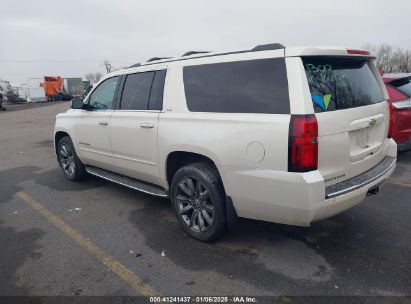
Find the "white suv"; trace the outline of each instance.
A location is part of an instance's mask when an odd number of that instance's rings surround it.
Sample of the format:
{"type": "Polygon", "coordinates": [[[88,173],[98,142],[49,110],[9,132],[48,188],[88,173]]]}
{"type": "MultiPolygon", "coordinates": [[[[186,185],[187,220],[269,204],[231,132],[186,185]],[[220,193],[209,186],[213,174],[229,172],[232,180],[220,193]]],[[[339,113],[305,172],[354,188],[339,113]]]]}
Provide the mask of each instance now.
{"type": "Polygon", "coordinates": [[[84,100],[73,100],[71,109],[57,116],[55,128],[55,144],[58,160],[66,177],[71,180],[81,180],[88,173],[154,195],[170,198],[179,221],[186,232],[195,238],[204,241],[214,240],[239,217],[249,218],[292,225],[307,226],[312,222],[335,215],[359,203],[368,195],[377,193],[382,183],[393,172],[396,161],[396,144],[389,136],[390,114],[384,85],[368,51],[339,48],[302,47],[286,48],[279,44],[259,45],[251,50],[223,53],[189,52],[178,58],[154,58],[145,63],[109,74],[97,84],[84,100]]]}

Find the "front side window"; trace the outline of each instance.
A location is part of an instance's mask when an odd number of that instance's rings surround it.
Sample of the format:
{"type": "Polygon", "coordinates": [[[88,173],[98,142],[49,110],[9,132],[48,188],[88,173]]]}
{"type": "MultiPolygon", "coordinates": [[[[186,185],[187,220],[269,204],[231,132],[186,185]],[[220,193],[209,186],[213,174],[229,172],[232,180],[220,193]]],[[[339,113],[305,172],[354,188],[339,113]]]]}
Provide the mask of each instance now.
{"type": "Polygon", "coordinates": [[[302,58],[308,82],[315,113],[321,112],[332,111],[352,108],[369,105],[384,101],[384,95],[377,80],[370,67],[371,62],[368,59],[360,58],[336,57],[326,56],[313,56],[302,58]]]}
{"type": "Polygon", "coordinates": [[[290,114],[290,107],[287,76],[285,62],[284,58],[271,58],[269,59],[263,59],[188,66],[183,68],[183,73],[185,92],[188,110],[194,112],[250,113],[290,114]]]}
{"type": "Polygon", "coordinates": [[[141,73],[131,74],[127,75],[122,95],[120,109],[125,110],[147,110],[148,108],[151,87],[155,73],[156,72],[143,72],[141,73]]]}
{"type": "Polygon", "coordinates": [[[109,110],[113,109],[113,102],[116,90],[120,77],[116,76],[108,79],[101,83],[92,93],[90,97],[89,103],[90,107],[94,110],[109,110]]]}

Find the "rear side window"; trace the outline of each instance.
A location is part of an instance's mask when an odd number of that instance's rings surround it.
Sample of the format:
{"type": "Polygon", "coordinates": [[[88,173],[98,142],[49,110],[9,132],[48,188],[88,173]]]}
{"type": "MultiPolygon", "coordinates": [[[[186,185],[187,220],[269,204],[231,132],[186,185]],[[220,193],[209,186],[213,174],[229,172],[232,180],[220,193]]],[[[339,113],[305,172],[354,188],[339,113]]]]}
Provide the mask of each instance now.
{"type": "Polygon", "coordinates": [[[163,102],[164,84],[165,82],[166,70],[161,70],[163,71],[157,71],[155,74],[151,90],[149,104],[149,110],[162,110],[163,102]]]}
{"type": "Polygon", "coordinates": [[[155,72],[141,72],[143,73],[131,74],[127,75],[123,90],[120,109],[124,110],[147,110],[148,108],[151,87],[155,72]]]}
{"type": "Polygon", "coordinates": [[[263,59],[191,66],[183,67],[184,86],[188,109],[193,112],[212,112],[235,113],[258,113],[289,114],[290,110],[286,69],[284,58],[277,58],[273,59],[263,59]]]}
{"type": "Polygon", "coordinates": [[[388,84],[396,88],[397,90],[406,95],[409,97],[411,97],[411,77],[406,77],[408,78],[403,78],[392,81],[388,84]]]}
{"type": "Polygon", "coordinates": [[[315,112],[322,112],[346,109],[369,105],[384,101],[384,96],[379,84],[370,67],[371,62],[362,58],[358,58],[318,56],[302,57],[310,90],[315,112]]]}

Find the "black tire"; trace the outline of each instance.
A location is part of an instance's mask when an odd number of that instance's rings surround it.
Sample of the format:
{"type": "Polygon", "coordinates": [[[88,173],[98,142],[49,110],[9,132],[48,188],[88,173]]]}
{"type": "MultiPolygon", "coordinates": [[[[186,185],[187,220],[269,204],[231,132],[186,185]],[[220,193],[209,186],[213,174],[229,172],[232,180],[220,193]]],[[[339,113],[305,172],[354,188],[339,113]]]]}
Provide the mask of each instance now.
{"type": "Polygon", "coordinates": [[[70,137],[66,136],[60,139],[57,144],[57,156],[59,164],[64,174],[68,179],[72,181],[77,181],[82,180],[87,177],[87,173],[83,164],[80,160],[77,155],[70,137]]]}
{"type": "Polygon", "coordinates": [[[214,241],[219,238],[226,228],[225,195],[224,189],[218,172],[213,164],[204,162],[190,164],[183,167],[178,170],[173,177],[170,192],[171,199],[174,211],[180,224],[186,233],[198,240],[206,242],[214,241]]]}

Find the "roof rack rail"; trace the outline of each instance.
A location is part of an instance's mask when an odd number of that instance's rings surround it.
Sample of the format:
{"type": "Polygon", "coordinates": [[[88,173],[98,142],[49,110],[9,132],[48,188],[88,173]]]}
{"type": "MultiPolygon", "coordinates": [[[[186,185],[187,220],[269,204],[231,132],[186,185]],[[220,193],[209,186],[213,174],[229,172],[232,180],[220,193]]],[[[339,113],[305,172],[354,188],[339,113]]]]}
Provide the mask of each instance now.
{"type": "Polygon", "coordinates": [[[264,51],[271,50],[284,49],[285,47],[285,46],[279,43],[272,43],[270,44],[258,45],[252,49],[250,50],[253,51],[264,51]]]}
{"type": "Polygon", "coordinates": [[[147,62],[157,61],[160,60],[173,58],[171,57],[153,57],[149,59],[148,58],[147,62]]]}
{"type": "Polygon", "coordinates": [[[128,67],[129,68],[133,68],[141,66],[141,63],[137,63],[135,64],[134,64],[128,67]]]}
{"type": "Polygon", "coordinates": [[[211,53],[209,52],[211,51],[189,51],[185,53],[181,56],[183,57],[192,55],[197,54],[211,53]]]}
{"type": "Polygon", "coordinates": [[[225,55],[245,53],[251,52],[262,51],[274,50],[285,49],[285,46],[279,43],[273,43],[271,44],[258,45],[251,49],[245,50],[227,52],[217,53],[212,53],[205,51],[190,51],[183,54],[182,57],[178,58],[168,57],[155,57],[151,58],[145,63],[143,63],[144,67],[146,65],[156,64],[157,63],[152,61],[162,60],[166,61],[163,62],[172,62],[192,59],[190,58],[183,58],[186,57],[196,54],[200,54],[204,53],[205,54],[194,58],[199,58],[219,56],[225,55]],[[170,60],[164,60],[168,58],[170,60]]]}

